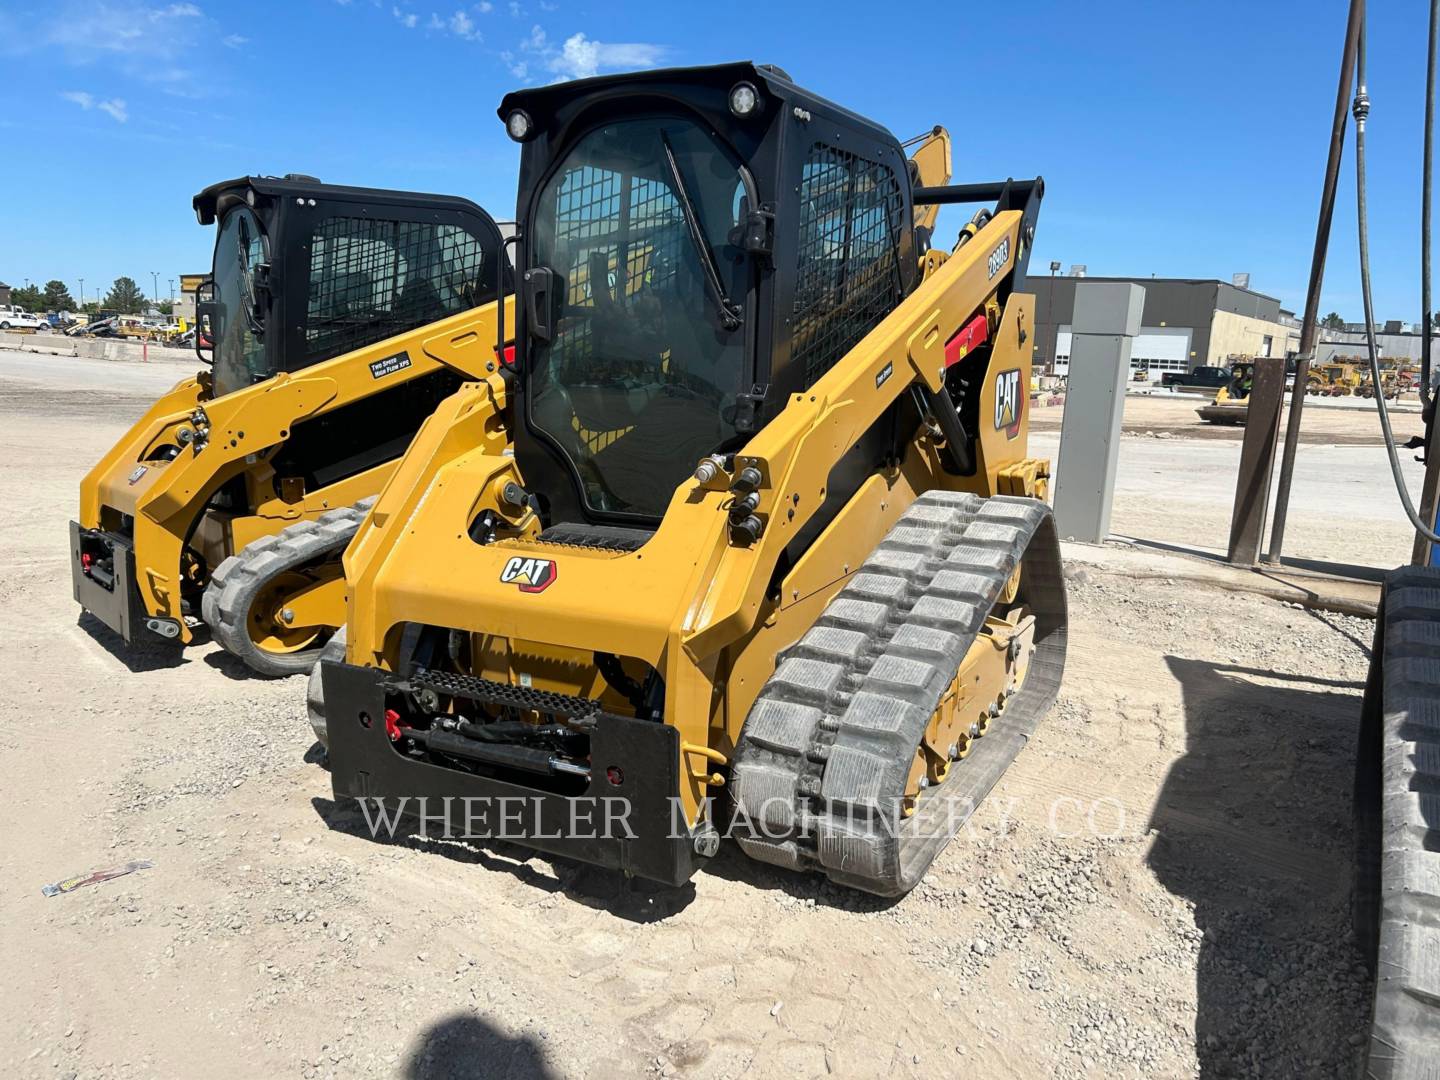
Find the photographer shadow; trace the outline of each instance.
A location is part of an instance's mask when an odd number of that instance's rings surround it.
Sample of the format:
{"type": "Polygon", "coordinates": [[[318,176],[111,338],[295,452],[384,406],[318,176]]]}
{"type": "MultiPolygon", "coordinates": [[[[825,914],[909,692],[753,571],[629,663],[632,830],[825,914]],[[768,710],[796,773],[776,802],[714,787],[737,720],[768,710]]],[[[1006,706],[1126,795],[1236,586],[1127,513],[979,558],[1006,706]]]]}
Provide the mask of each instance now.
{"type": "Polygon", "coordinates": [[[409,1080],[560,1080],[560,1074],[549,1067],[541,1045],[530,1036],[512,1037],[504,1034],[486,1020],[471,1014],[455,1014],[430,1026],[421,1033],[403,1066],[402,1076],[409,1080]]]}

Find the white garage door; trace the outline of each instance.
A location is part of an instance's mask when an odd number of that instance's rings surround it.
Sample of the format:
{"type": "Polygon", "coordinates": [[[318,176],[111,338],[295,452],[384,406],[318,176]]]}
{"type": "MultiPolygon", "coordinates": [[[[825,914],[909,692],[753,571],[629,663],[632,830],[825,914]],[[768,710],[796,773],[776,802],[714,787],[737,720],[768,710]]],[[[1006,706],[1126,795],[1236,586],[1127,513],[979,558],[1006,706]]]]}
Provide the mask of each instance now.
{"type": "MultiPolygon", "coordinates": [[[[1134,371],[1147,370],[1151,372],[1153,381],[1159,381],[1161,374],[1169,371],[1188,372],[1193,365],[1189,356],[1192,332],[1190,328],[1142,327],[1132,344],[1131,367],[1134,371]]],[[[1056,350],[1054,370],[1056,374],[1067,374],[1073,340],[1071,328],[1067,323],[1057,329],[1056,350]]]]}
{"type": "MultiPolygon", "coordinates": [[[[1188,328],[1142,327],[1132,346],[1132,358],[1151,362],[1150,366],[1178,364],[1185,365],[1181,370],[1188,370],[1191,332],[1188,328]]],[[[1165,370],[1173,370],[1167,366],[1165,370]]]]}

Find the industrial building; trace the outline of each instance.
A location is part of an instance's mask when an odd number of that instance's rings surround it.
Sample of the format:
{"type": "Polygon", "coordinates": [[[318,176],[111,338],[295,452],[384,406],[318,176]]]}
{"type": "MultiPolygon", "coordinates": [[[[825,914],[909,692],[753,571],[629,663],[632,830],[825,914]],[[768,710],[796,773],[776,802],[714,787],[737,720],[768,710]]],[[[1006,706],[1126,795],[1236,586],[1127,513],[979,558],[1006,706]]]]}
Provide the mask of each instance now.
{"type": "Polygon", "coordinates": [[[1033,362],[1036,373],[1068,374],[1075,289],[1080,282],[1105,282],[1135,284],[1146,289],[1140,334],[1133,341],[1131,367],[1157,383],[1165,372],[1187,372],[1198,365],[1223,366],[1231,356],[1284,356],[1298,349],[1299,325],[1292,312],[1282,311],[1278,299],[1215,279],[1140,278],[1060,276],[1034,274],[1027,281],[1027,288],[1036,294],[1036,328],[1033,362]]]}
{"type": "MultiPolygon", "coordinates": [[[[1348,324],[1344,331],[1321,329],[1316,348],[1316,361],[1322,364],[1341,357],[1367,357],[1368,349],[1363,324],[1348,324]]],[[[1403,324],[1392,320],[1376,333],[1377,353],[1382,357],[1419,363],[1423,350],[1422,334],[1418,331],[1397,329],[1403,324]]]]}

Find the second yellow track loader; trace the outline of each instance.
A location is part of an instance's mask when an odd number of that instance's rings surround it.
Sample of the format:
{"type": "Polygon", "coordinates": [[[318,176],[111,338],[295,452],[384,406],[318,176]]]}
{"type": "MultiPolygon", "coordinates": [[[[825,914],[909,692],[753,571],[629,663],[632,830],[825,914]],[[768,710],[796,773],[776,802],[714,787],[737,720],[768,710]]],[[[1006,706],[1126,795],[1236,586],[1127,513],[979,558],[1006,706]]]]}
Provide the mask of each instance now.
{"type": "Polygon", "coordinates": [[[421,423],[465,378],[485,378],[500,366],[496,346],[497,301],[511,282],[499,230],[487,213],[467,199],[336,186],[292,176],[239,179],[211,186],[194,199],[200,224],[218,224],[213,270],[197,304],[201,327],[214,345],[199,358],[212,366],[159,399],[82,481],[79,519],[70,526],[73,590],[82,607],[128,642],[188,645],[204,625],[224,647],[261,674],[306,672],[344,613],[340,555],[421,423]]]}
{"type": "Polygon", "coordinates": [[[346,553],[347,635],[313,675],[316,732],[328,745],[334,793],[464,835],[497,836],[666,882],[681,882],[731,834],[751,857],[883,895],[909,891],[1030,736],[1056,694],[1064,662],[1066,609],[1056,530],[1044,500],[1048,467],[1026,450],[1035,300],[1022,288],[1044,185],[1037,179],[948,187],[948,139],[911,159],[889,131],[799,87],[777,68],[740,63],[571,82],[507,95],[499,112],[520,150],[517,369],[462,388],[430,417],[346,553]],[[985,202],[950,248],[931,244],[935,206],[985,202]]]}

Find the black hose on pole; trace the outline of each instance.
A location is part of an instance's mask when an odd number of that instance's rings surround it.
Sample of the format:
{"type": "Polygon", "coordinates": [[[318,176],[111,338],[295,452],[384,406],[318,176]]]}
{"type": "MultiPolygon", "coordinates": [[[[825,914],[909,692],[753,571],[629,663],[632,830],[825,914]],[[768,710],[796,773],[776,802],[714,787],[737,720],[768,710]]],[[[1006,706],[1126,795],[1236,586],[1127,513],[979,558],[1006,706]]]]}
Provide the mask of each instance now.
{"type": "Polygon", "coordinates": [[[1427,431],[1426,443],[1428,448],[1434,410],[1430,386],[1432,355],[1433,312],[1431,306],[1431,213],[1434,110],[1437,55],[1437,26],[1440,22],[1440,0],[1431,0],[1427,57],[1427,71],[1422,170],[1422,206],[1421,263],[1422,315],[1423,319],[1420,397],[1424,408],[1427,431]]]}
{"type": "Polygon", "coordinates": [[[1440,543],[1440,537],[1420,517],[1413,504],[1403,475],[1383,389],[1374,324],[1369,258],[1367,197],[1365,159],[1365,128],[1369,110],[1369,102],[1365,79],[1365,37],[1362,23],[1356,58],[1356,91],[1353,108],[1356,125],[1356,187],[1358,239],[1361,282],[1368,356],[1377,407],[1393,480],[1403,507],[1416,533],[1433,544],[1440,543]]]}

